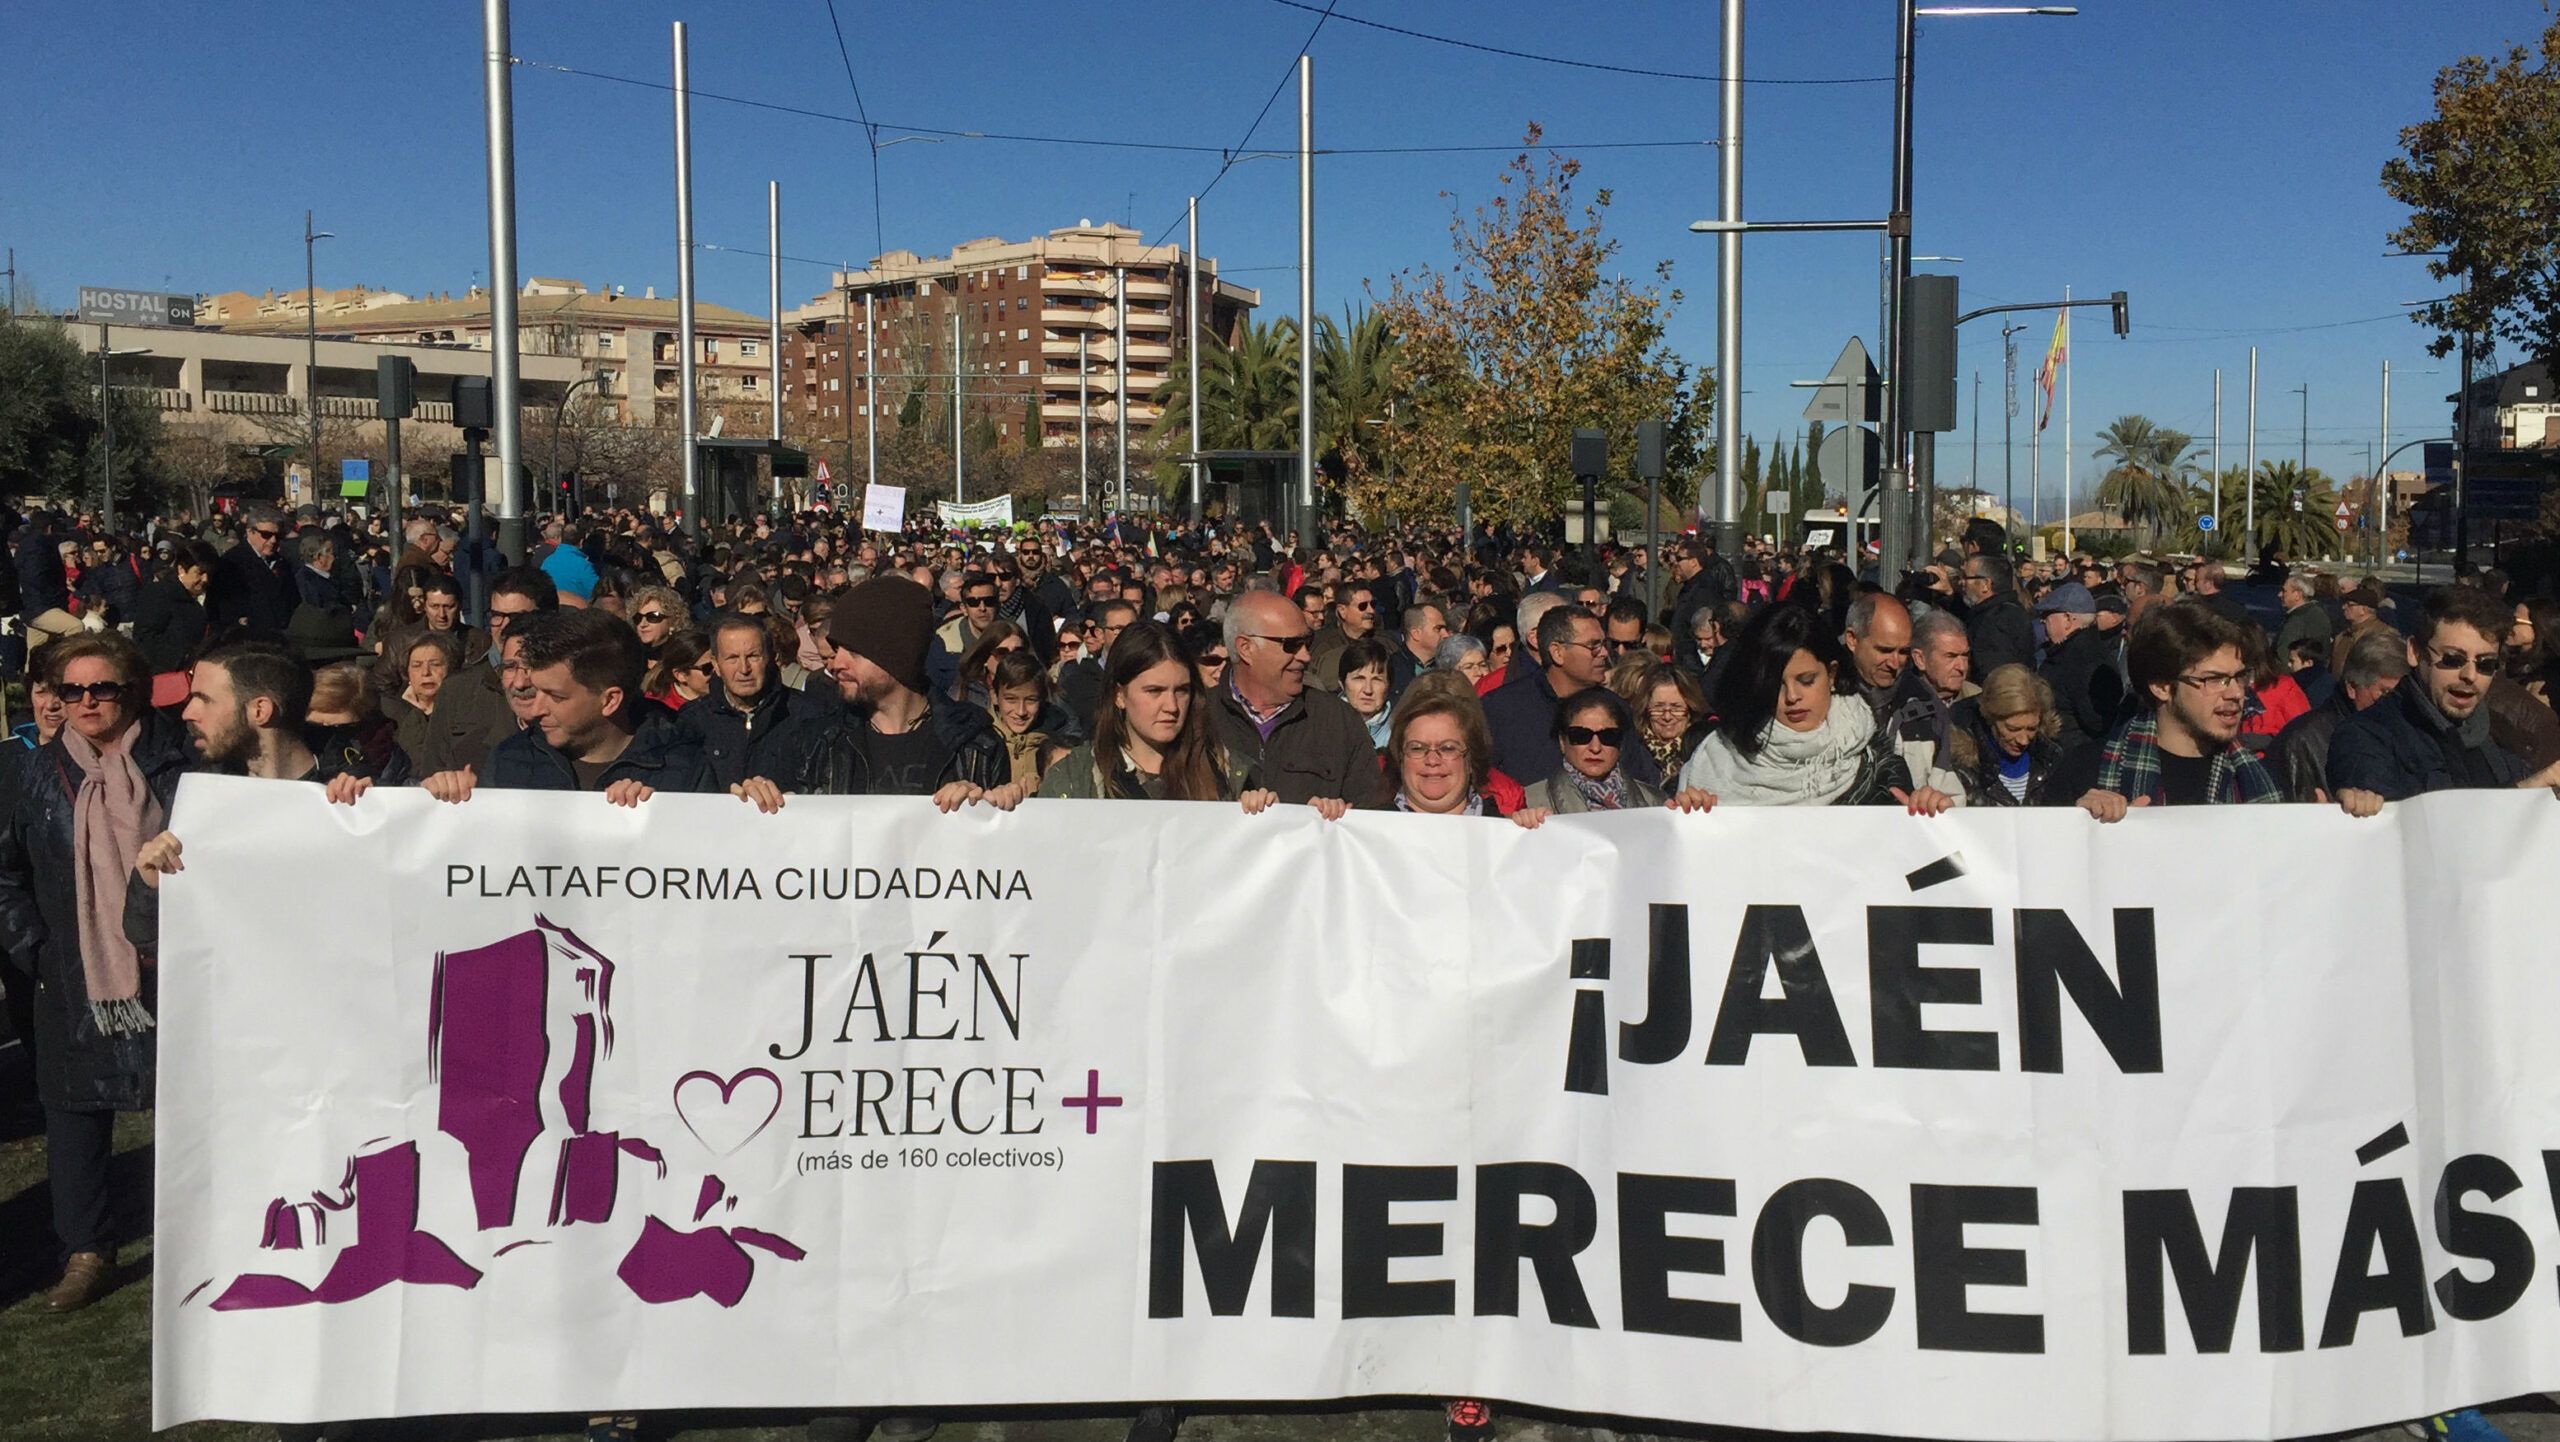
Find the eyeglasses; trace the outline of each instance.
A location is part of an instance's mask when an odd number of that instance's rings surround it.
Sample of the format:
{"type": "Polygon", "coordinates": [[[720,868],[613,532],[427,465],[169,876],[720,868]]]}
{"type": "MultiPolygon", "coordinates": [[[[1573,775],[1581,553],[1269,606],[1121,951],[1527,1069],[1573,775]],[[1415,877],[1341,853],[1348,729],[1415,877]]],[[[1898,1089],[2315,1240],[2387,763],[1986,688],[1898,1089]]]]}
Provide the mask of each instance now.
{"type": "MultiPolygon", "coordinates": [[[[635,623],[662,624],[670,619],[666,612],[654,610],[635,613],[633,619],[635,623]]],[[[510,615],[519,613],[504,613],[494,612],[492,613],[510,615]]]]}
{"type": "Polygon", "coordinates": [[[1465,744],[1455,740],[1436,743],[1407,742],[1403,748],[1403,755],[1410,760],[1456,760],[1464,754],[1465,744]]]}
{"type": "Polygon", "coordinates": [[[1560,640],[1548,643],[1548,647],[1550,651],[1561,649],[1586,649],[1597,655],[1604,655],[1608,653],[1611,643],[1603,639],[1595,638],[1588,640],[1576,641],[1560,640]]]}
{"type": "Polygon", "coordinates": [[[993,593],[965,595],[961,598],[961,603],[965,608],[980,609],[994,606],[996,599],[993,593]]]}
{"type": "MultiPolygon", "coordinates": [[[[493,623],[533,615],[536,609],[529,607],[517,609],[499,609],[492,605],[487,613],[493,623]]],[[[662,615],[656,619],[666,619],[662,615]]]]}
{"type": "Polygon", "coordinates": [[[1619,747],[1623,737],[1623,728],[1614,726],[1597,728],[1577,726],[1567,726],[1562,729],[1562,735],[1566,742],[1575,746],[1586,746],[1596,744],[1613,749],[1619,747]]]}
{"type": "Polygon", "coordinates": [[[1668,703],[1648,707],[1647,715],[1658,717],[1686,718],[1692,714],[1691,709],[1686,703],[1668,703]]]}
{"type": "Polygon", "coordinates": [[[2199,691],[2213,691],[2225,689],[2243,689],[2247,680],[2247,672],[2233,672],[2207,673],[2177,676],[2177,682],[2199,691]]]}
{"type": "Polygon", "coordinates": [[[130,688],[123,683],[110,681],[80,685],[62,683],[55,686],[55,695],[67,704],[87,703],[104,705],[120,703],[129,693],[130,688]]]}
{"type": "Polygon", "coordinates": [[[2494,652],[2475,656],[2457,650],[2430,655],[2430,664],[2438,671],[2452,673],[2461,671],[2467,664],[2485,677],[2498,675],[2503,665],[2503,656],[2494,652]]]}
{"type": "Polygon", "coordinates": [[[1248,638],[1261,640],[1277,645],[1285,654],[1293,656],[1305,651],[1310,644],[1311,638],[1305,635],[1285,636],[1275,636],[1256,633],[1247,633],[1248,638]]]}

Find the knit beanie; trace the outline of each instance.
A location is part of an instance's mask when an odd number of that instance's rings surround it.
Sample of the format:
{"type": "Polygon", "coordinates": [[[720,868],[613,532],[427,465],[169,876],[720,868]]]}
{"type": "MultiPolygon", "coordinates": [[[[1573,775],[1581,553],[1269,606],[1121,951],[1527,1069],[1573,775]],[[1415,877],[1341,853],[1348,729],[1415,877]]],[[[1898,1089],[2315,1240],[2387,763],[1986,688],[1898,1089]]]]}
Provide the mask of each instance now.
{"type": "Polygon", "coordinates": [[[827,636],[832,645],[864,657],[909,690],[922,693],[928,690],[924,661],[933,632],[932,598],[926,589],[904,575],[889,574],[863,581],[841,598],[830,615],[827,636]]]}

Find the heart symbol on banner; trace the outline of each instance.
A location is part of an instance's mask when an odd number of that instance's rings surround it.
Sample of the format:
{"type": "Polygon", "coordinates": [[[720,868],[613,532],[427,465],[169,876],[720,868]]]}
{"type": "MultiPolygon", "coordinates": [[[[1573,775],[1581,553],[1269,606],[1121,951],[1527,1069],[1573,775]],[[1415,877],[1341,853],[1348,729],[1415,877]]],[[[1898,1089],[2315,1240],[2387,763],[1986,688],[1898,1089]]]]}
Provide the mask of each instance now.
{"type": "Polygon", "coordinates": [[[680,1119],[701,1145],[718,1156],[730,1156],[758,1136],[778,1114],[782,1099],[782,1084],[772,1071],[754,1066],[725,1079],[710,1071],[696,1070],[681,1077],[673,1087],[673,1102],[680,1119]]]}

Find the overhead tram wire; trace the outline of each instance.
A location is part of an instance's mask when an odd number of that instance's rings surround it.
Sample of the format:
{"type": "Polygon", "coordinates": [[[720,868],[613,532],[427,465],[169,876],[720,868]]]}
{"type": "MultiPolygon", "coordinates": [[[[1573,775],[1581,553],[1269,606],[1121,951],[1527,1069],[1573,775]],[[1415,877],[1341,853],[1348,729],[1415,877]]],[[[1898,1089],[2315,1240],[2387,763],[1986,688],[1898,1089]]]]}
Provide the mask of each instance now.
{"type": "MultiPolygon", "coordinates": [[[[1724,76],[1656,70],[1535,53],[1416,30],[1340,12],[1328,4],[1323,12],[1328,19],[1404,37],[1518,60],[1637,77],[1704,83],[1722,83],[1724,76]]],[[[1746,76],[1741,84],[1768,86],[1828,86],[1891,83],[1892,75],[1793,78],[1746,76]]],[[[1303,0],[1273,0],[1286,8],[1314,13],[1318,7],[1303,0]]]]}
{"type": "Polygon", "coordinates": [[[1325,6],[1247,129],[1236,145],[1223,152],[1220,166],[1209,182],[1187,197],[1185,209],[1147,247],[1165,244],[1177,227],[1185,225],[1201,199],[1205,199],[1235,166],[1250,145],[1253,137],[1279,97],[1287,87],[1315,39],[1332,17],[1337,0],[1328,0],[1325,6]]]}
{"type": "MultiPolygon", "coordinates": [[[[696,89],[689,90],[693,99],[731,104],[880,131],[982,141],[1217,155],[1223,159],[1222,171],[1245,158],[1247,151],[1202,144],[1112,139],[969,130],[866,120],[860,117],[696,89]]],[[[1714,147],[1713,139],[1652,140],[1426,145],[1319,148],[1316,154],[1335,157],[1539,151],[1567,151],[1714,147]]],[[[520,67],[662,91],[672,91],[668,83],[517,57],[513,63],[520,67]]]]}
{"type": "Polygon", "coordinates": [[[885,253],[885,223],[882,215],[879,156],[880,145],[878,128],[869,120],[834,0],[824,0],[837,45],[857,107],[857,115],[866,135],[875,224],[875,255],[885,253]]]}

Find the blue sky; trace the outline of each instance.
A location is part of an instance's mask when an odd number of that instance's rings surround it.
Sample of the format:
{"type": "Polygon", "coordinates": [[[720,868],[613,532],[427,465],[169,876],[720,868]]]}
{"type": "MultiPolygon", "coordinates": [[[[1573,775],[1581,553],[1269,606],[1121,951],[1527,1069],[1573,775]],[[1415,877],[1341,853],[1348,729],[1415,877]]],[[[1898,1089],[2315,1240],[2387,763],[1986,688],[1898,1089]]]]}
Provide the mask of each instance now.
{"type": "MultiPolygon", "coordinates": [[[[2336,475],[2360,471],[2378,430],[2381,364],[2393,365],[2395,439],[2442,433],[2454,362],[2432,360],[2399,305],[2438,293],[2419,261],[2385,258],[2383,236],[2401,217],[2375,184],[2400,127],[2425,114],[2436,69],[2462,55],[2529,41],[2550,19],[2538,0],[2085,0],[2076,19],[1923,19],[1916,97],[1916,250],[1959,257],[1966,307],[2129,290],[2135,335],[2115,341],[2098,315],[2077,334],[2076,415],[2081,484],[2097,427],[2129,411],[2206,436],[2215,367],[2224,371],[2223,459],[2242,457],[2249,346],[2260,348],[2260,457],[2294,455],[2308,383],[2311,460],[2336,475]]],[[[321,283],[455,291],[486,277],[478,8],[471,3],[11,3],[0,37],[0,239],[49,303],[83,283],[213,291],[298,286],[302,210],[318,212],[321,283]]],[[[882,124],[1234,147],[1316,19],[1276,0],[1138,7],[836,0],[870,117],[882,124]]],[[[1334,19],[1314,39],[1318,146],[1501,145],[1535,120],[1555,142],[1708,140],[1716,133],[1716,86],[1521,61],[1407,38],[1334,19]]],[[[659,91],[523,65],[515,71],[521,271],[674,290],[671,99],[659,91]]],[[[1217,155],[955,139],[883,152],[879,222],[889,245],[933,254],[965,239],[1117,217],[1160,237],[1219,168],[1217,155]]],[[[513,49],[521,60],[664,82],[671,20],[690,20],[695,88],[843,115],[855,107],[824,0],[516,0],[513,49]]],[[[876,248],[870,180],[858,127],[702,99],[695,106],[696,237],[713,245],[762,249],[765,181],[783,184],[785,254],[862,259],[876,248]]],[[[1850,333],[1875,341],[1877,261],[1872,235],[1755,237],[1745,259],[1744,428],[1764,441],[1800,426],[1794,379],[1818,376],[1850,333]]],[[[1334,311],[1409,266],[1446,263],[1449,216],[1487,197],[1506,155],[1485,153],[1323,158],[1318,164],[1317,306],[1334,311]]],[[[1889,84],[1752,85],[1745,128],[1746,212],[1760,219],[1880,215],[1888,189],[1889,84]]],[[[1518,0],[1341,0],[1341,13],[1530,52],[1650,69],[1713,74],[1722,63],[1713,3],[1536,4],[1518,0]]],[[[1684,228],[1715,210],[1716,153],[1690,147],[1585,152],[1583,187],[1614,191],[1609,227],[1631,276],[1674,261],[1674,347],[1702,367],[1714,354],[1713,242],[1684,228]]],[[[1889,76],[1893,25],[1889,0],[1752,0],[1744,73],[1773,81],[1889,76]]],[[[1295,165],[1268,160],[1234,167],[1202,204],[1203,247],[1279,315],[1294,308],[1295,165]]],[[[1983,373],[1983,479],[2000,485],[1998,323],[1967,326],[1963,383],[1983,373]]],[[[765,266],[757,257],[707,250],[697,264],[703,298],[761,312],[765,266]]],[[[1294,145],[1294,85],[1254,136],[1254,148],[1294,145]]],[[[1969,433],[1941,440],[1941,481],[1960,484],[1972,466],[1969,433]]],[[[787,306],[824,287],[823,267],[785,264],[787,306]]],[[[2047,332],[2042,321],[2019,338],[2022,397],[2047,332]]],[[[2060,417],[2045,443],[2046,492],[2059,494],[2060,417]]]]}

